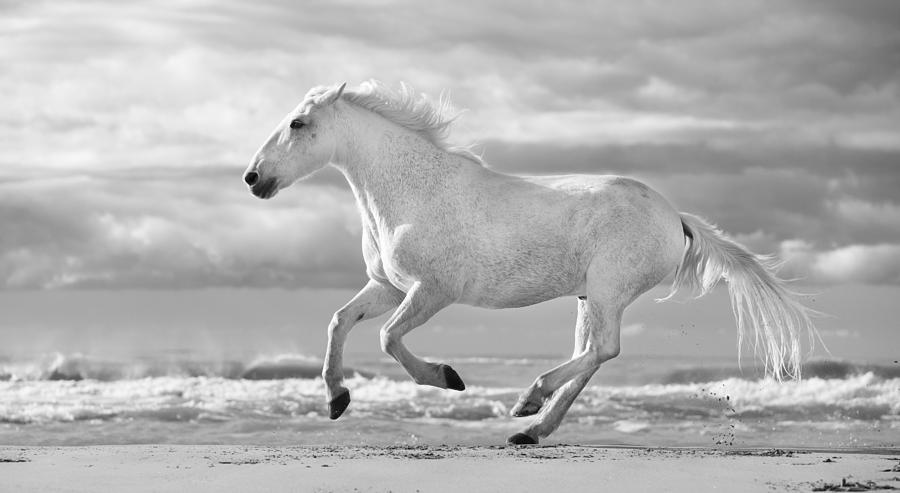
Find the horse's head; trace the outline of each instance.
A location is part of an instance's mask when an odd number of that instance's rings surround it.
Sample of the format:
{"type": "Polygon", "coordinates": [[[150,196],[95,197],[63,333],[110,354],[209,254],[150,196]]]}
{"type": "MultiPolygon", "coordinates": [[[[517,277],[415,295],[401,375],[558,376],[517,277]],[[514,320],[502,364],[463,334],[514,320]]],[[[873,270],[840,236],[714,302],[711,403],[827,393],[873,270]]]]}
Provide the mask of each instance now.
{"type": "Polygon", "coordinates": [[[289,113],[275,129],[272,134],[256,153],[244,175],[244,179],[253,194],[260,198],[267,199],[272,197],[280,190],[324,167],[332,159],[336,146],[334,127],[335,115],[333,103],[339,99],[346,84],[332,87],[319,87],[311,89],[298,107],[289,113]]]}

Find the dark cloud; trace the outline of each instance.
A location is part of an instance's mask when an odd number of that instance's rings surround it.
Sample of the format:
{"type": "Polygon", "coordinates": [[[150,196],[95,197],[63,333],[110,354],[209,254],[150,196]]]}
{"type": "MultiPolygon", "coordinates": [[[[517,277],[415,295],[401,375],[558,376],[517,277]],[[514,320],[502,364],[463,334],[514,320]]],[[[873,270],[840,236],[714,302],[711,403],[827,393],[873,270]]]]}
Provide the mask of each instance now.
{"type": "Polygon", "coordinates": [[[498,170],[526,174],[572,173],[621,174],[639,177],[648,181],[682,210],[704,215],[734,233],[749,234],[762,229],[779,241],[795,238],[805,238],[823,245],[900,241],[900,232],[884,226],[900,202],[900,152],[891,152],[829,148],[756,148],[724,149],[701,145],[643,145],[613,146],[513,145],[490,141],[484,145],[485,159],[498,170]]]}
{"type": "MultiPolygon", "coordinates": [[[[359,222],[352,198],[336,171],[327,172],[285,191],[272,201],[260,201],[247,194],[234,167],[199,168],[142,168],[70,177],[9,179],[0,185],[0,216],[5,232],[0,238],[0,280],[6,288],[25,289],[48,287],[74,288],[255,286],[270,287],[358,287],[365,279],[360,254],[359,222]]],[[[779,253],[789,260],[785,273],[814,282],[854,282],[895,283],[900,259],[900,204],[894,201],[873,202],[855,195],[853,181],[837,170],[817,175],[815,167],[766,167],[748,157],[727,159],[728,154],[721,151],[690,160],[691,149],[680,149],[683,158],[694,165],[680,169],[670,164],[678,149],[663,147],[572,151],[534,147],[529,154],[541,163],[495,155],[495,169],[519,172],[613,172],[639,177],[665,195],[678,209],[706,217],[759,253],[779,253]],[[644,157],[640,167],[615,156],[644,157]],[[598,156],[605,167],[588,166],[598,156]]]]}
{"type": "Polygon", "coordinates": [[[900,4],[892,0],[864,0],[852,2],[848,2],[841,0],[804,0],[800,5],[805,9],[821,9],[833,15],[846,17],[860,24],[885,30],[895,30],[900,22],[900,4]]]}
{"type": "MultiPolygon", "coordinates": [[[[513,143],[490,140],[480,144],[485,158],[492,166],[509,172],[537,174],[571,172],[600,173],[623,173],[650,172],[739,174],[753,168],[801,170],[819,177],[843,178],[850,174],[867,177],[893,185],[900,185],[900,151],[888,151],[861,149],[848,149],[835,146],[769,146],[763,142],[756,146],[724,147],[697,142],[693,143],[657,144],[595,145],[588,143],[579,145],[544,143],[513,143]]],[[[879,193],[885,191],[872,188],[865,193],[879,193]]],[[[863,184],[853,183],[857,188],[863,184]]]]}
{"type": "Polygon", "coordinates": [[[786,273],[813,282],[861,282],[896,283],[899,264],[896,252],[900,245],[900,153],[857,149],[827,148],[790,148],[724,149],[701,145],[576,146],[526,144],[518,145],[490,142],[485,144],[485,156],[494,167],[502,171],[530,174],[564,173],[625,174],[643,179],[669,199],[677,209],[706,217],[759,253],[778,253],[791,258],[786,273]]]}
{"type": "MultiPolygon", "coordinates": [[[[15,68],[14,78],[38,82],[2,91],[20,99],[43,97],[48,104],[24,111],[27,120],[61,134],[86,126],[114,131],[117,140],[132,139],[148,147],[162,142],[186,152],[189,144],[211,150],[253,125],[270,121],[252,112],[283,113],[310,85],[378,76],[392,82],[403,79],[432,91],[452,89],[459,102],[487,121],[477,129],[504,138],[501,116],[530,120],[548,112],[567,126],[566,112],[623,113],[623,119],[668,116],[666,128],[686,125],[689,131],[676,133],[679,140],[728,139],[745,143],[756,138],[808,141],[900,149],[900,139],[891,130],[900,118],[900,28],[872,13],[891,9],[876,3],[850,8],[792,3],[744,2],[685,2],[676,11],[663,2],[638,5],[618,2],[520,3],[514,9],[499,1],[434,5],[405,1],[352,4],[333,2],[247,4],[228,0],[211,9],[186,3],[161,10],[148,3],[38,3],[7,22],[18,50],[0,52],[0,59],[15,68]],[[220,134],[198,128],[200,115],[219,113],[220,134]],[[128,126],[137,118],[143,122],[140,133],[128,126]],[[709,120],[729,125],[695,125],[709,120]]],[[[538,127],[517,137],[526,140],[553,140],[538,127]]],[[[10,118],[9,128],[23,128],[23,118],[10,118]]],[[[660,130],[640,128],[649,140],[660,130]]]]}
{"type": "Polygon", "coordinates": [[[350,287],[364,284],[364,269],[360,257],[359,226],[350,194],[326,185],[304,184],[303,193],[286,193],[275,200],[264,202],[254,198],[240,184],[240,174],[173,172],[137,175],[117,180],[99,177],[32,181],[1,184],[0,211],[4,232],[0,240],[0,283],[7,288],[28,289],[50,287],[77,288],[128,288],[151,287],[179,288],[221,286],[285,286],[350,287]]]}

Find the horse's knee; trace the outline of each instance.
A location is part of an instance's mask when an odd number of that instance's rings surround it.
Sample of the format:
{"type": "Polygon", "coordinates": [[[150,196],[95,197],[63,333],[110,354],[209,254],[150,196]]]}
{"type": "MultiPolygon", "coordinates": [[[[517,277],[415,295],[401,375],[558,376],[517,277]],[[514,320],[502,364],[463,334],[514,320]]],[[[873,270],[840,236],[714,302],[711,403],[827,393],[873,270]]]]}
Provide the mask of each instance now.
{"type": "Polygon", "coordinates": [[[329,324],[329,332],[332,332],[339,327],[345,326],[349,321],[350,314],[348,309],[342,308],[333,313],[332,319],[329,324]]]}
{"type": "Polygon", "coordinates": [[[335,312],[334,313],[328,327],[328,331],[329,337],[338,331],[347,331],[352,327],[354,323],[360,320],[360,314],[354,310],[344,307],[335,312]]]}

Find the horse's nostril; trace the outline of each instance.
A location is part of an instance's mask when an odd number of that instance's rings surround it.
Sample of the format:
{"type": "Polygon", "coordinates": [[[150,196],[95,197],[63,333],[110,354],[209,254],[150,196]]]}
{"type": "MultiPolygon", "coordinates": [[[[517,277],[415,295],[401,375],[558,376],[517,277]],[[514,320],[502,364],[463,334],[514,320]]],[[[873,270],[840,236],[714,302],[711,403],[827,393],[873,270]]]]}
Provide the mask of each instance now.
{"type": "Polygon", "coordinates": [[[258,180],[259,176],[260,175],[256,172],[251,171],[246,173],[244,177],[244,181],[248,184],[246,185],[253,186],[258,180]]]}

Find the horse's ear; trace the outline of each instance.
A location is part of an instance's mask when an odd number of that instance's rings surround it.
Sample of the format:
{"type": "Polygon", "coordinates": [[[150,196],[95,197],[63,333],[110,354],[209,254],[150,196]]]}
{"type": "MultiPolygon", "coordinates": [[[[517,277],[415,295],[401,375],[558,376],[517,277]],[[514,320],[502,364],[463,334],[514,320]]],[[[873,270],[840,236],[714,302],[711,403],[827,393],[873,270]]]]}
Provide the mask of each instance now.
{"type": "Polygon", "coordinates": [[[339,99],[343,92],[346,85],[346,81],[339,86],[334,87],[330,89],[320,97],[317,103],[322,106],[330,105],[339,99]]]}

